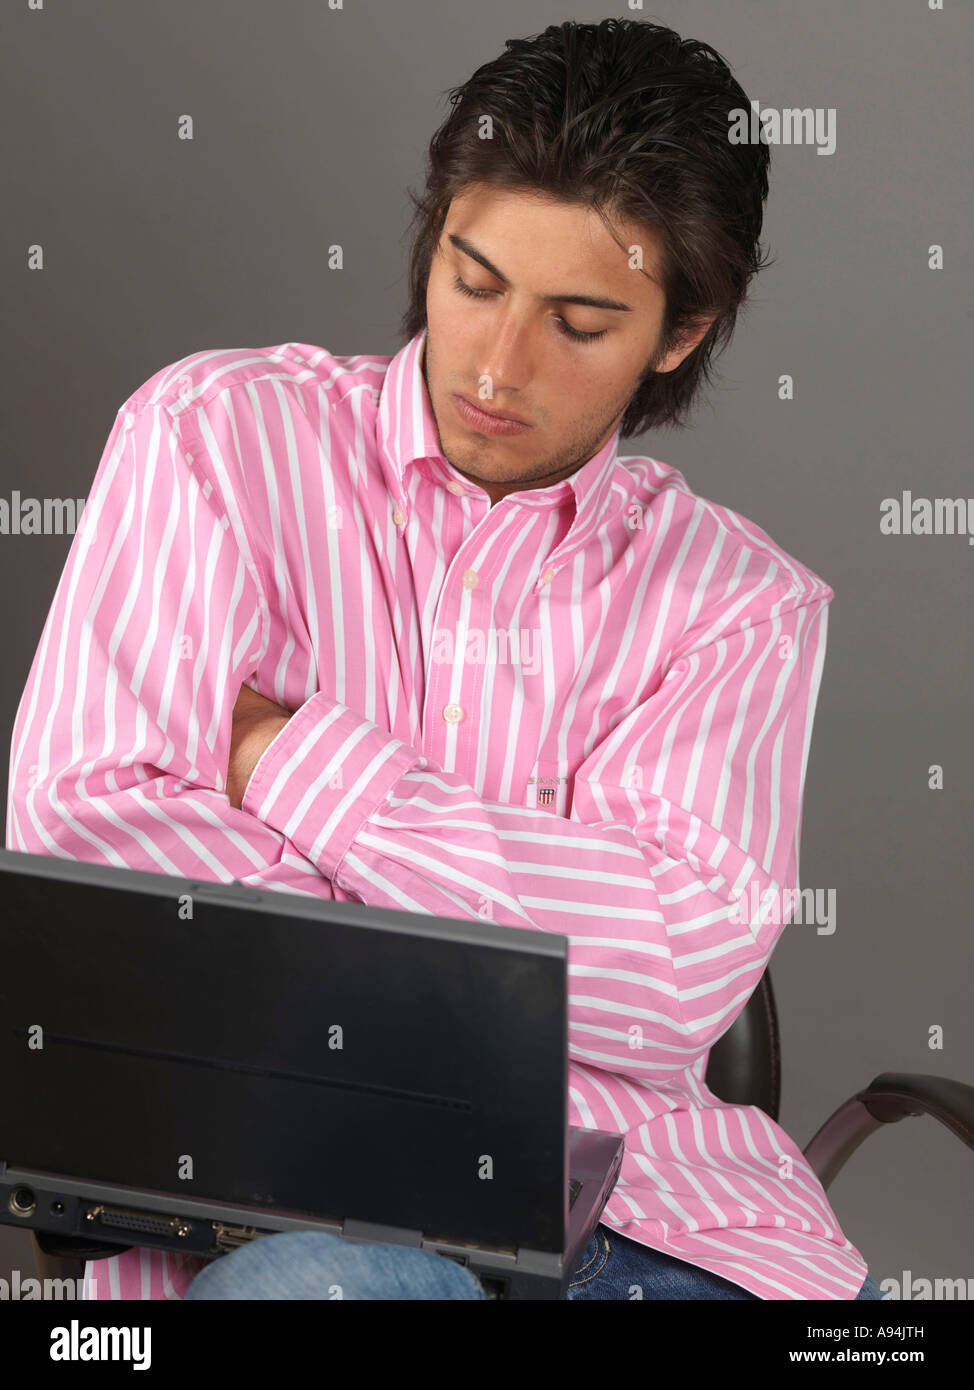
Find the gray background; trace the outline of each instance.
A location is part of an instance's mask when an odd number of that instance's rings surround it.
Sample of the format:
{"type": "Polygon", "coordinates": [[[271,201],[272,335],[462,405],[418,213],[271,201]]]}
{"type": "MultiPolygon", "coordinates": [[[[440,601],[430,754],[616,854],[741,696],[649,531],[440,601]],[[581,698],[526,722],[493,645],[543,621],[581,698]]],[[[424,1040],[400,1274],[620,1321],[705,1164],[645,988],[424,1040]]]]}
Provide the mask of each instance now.
{"type": "MultiPolygon", "coordinates": [[[[656,20],[715,47],[761,107],[835,107],[837,150],[825,157],[812,146],[771,146],[771,190],[763,238],[778,260],[759,275],[714,389],[688,429],[622,441],[622,454],[649,454],[682,469],[694,491],[750,517],[833,586],[829,646],[812,743],[803,821],[801,886],[836,891],[837,929],[831,937],[798,925],[785,932],[771,959],[783,1033],[783,1126],[802,1148],[836,1106],[882,1071],[926,1072],[974,1082],[970,1013],[972,868],[971,603],[974,550],[963,536],[881,536],[880,503],[885,496],[961,497],[973,493],[970,440],[972,18],[960,0],[931,13],[924,0],[657,3],[653,9],[548,0],[350,0],[337,12],[323,0],[93,0],[31,12],[24,1],[4,7],[2,284],[5,310],[0,496],[85,497],[119,405],[153,372],[191,351],[300,341],[341,353],[394,353],[406,291],[408,186],[420,189],[427,141],[448,110],[444,93],[502,50],[505,38],[532,36],[550,23],[624,16],[656,20]],[[780,374],[794,375],[795,401],[777,400],[780,374]],[[27,247],[43,244],[44,271],[26,269],[27,247]],[[327,269],[327,247],[345,247],[344,270],[327,269]],[[927,247],[944,246],[945,269],[927,269],[927,247]],[[177,140],[177,119],[192,114],[196,138],[177,140]],[[945,789],[929,791],[927,768],[942,763],[945,789]],[[944,1051],[927,1048],[930,1026],[944,1027],[944,1051]]],[[[974,1278],[970,1151],[930,1117],[882,1128],[852,1157],[827,1194],[845,1232],[867,1259],[872,1277],[974,1278]]],[[[7,649],[0,682],[0,726],[8,733],[72,537],[0,536],[0,583],[7,613],[7,649]]],[[[33,1272],[27,1236],[0,1227],[0,1275],[33,1272]]]]}

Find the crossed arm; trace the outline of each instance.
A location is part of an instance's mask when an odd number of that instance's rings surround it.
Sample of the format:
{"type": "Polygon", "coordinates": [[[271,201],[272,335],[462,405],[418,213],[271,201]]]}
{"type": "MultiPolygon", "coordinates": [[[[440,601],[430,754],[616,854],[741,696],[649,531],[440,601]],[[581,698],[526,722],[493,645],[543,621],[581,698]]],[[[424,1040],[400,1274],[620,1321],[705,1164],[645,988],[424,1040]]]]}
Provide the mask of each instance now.
{"type": "Polygon", "coordinates": [[[231,805],[239,811],[251,775],[262,753],[291,718],[291,712],[242,684],[233,710],[226,792],[231,805]]]}

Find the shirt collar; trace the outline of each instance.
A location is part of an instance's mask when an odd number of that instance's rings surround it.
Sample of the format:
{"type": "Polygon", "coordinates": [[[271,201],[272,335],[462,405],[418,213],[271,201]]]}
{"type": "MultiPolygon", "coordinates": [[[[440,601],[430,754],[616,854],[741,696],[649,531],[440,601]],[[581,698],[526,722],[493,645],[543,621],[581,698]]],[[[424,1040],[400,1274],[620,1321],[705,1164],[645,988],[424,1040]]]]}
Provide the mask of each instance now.
{"type": "MultiPolygon", "coordinates": [[[[379,398],[377,418],[377,442],[398,481],[401,506],[409,505],[404,482],[406,470],[423,458],[437,464],[447,478],[474,487],[443,455],[421,365],[426,333],[425,327],[390,360],[379,398]]],[[[624,489],[618,489],[614,500],[611,489],[621,466],[618,462],[619,432],[617,428],[600,450],[570,476],[546,488],[524,490],[513,498],[519,506],[534,509],[548,508],[566,503],[574,505],[575,517],[567,539],[572,550],[583,544],[606,518],[611,507],[622,507],[624,489]]],[[[558,552],[570,547],[561,545],[558,552]]]]}

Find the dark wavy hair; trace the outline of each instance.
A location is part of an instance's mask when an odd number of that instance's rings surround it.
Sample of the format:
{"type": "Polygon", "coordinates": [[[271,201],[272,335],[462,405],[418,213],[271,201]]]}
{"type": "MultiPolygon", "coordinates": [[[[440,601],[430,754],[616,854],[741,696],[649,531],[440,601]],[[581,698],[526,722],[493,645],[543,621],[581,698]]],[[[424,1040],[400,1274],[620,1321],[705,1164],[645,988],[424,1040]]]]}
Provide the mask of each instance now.
{"type": "Polygon", "coordinates": [[[407,341],[427,326],[426,293],[431,264],[452,199],[469,185],[479,183],[546,195],[558,200],[592,206],[617,241],[609,220],[622,217],[649,229],[659,241],[661,286],[666,300],[659,347],[619,424],[622,438],[667,425],[682,426],[703,382],[711,383],[711,356],[728,344],[751,277],[766,265],[759,242],[768,185],[769,151],[766,143],[731,144],[729,111],[749,108],[749,100],[722,57],[711,47],[651,22],[609,18],[595,24],[565,22],[529,39],[506,40],[504,52],[448,94],[453,110],[430,141],[424,195],[409,194],[414,207],[408,306],[399,326],[407,341]],[[703,339],[672,372],[658,373],[651,369],[699,323],[716,315],[703,339]],[[492,117],[493,139],[480,139],[483,116],[492,117]]]}

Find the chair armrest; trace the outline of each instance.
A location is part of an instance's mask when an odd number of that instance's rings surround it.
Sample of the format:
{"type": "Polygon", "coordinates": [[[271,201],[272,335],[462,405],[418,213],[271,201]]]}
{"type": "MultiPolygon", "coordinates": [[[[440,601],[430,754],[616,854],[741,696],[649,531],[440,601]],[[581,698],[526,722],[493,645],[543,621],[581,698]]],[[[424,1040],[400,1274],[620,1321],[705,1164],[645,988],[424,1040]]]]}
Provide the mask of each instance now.
{"type": "Polygon", "coordinates": [[[952,1079],[928,1074],[882,1073],[865,1088],[840,1106],[819,1129],[802,1152],[826,1190],[849,1157],[880,1124],[896,1122],[908,1116],[929,1114],[945,1125],[970,1148],[974,1149],[974,1087],[952,1079]]]}

